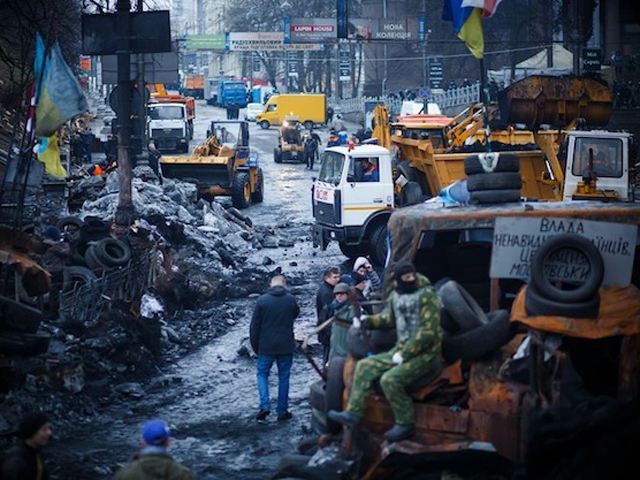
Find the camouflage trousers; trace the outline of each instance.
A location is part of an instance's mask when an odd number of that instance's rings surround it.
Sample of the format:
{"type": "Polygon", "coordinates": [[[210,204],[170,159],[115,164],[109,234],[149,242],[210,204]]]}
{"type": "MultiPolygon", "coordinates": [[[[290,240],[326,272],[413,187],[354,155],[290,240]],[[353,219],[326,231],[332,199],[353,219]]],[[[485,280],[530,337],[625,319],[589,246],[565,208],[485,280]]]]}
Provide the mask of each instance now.
{"type": "Polygon", "coordinates": [[[407,361],[400,365],[397,365],[391,361],[395,349],[390,351],[362,359],[357,362],[347,410],[352,413],[362,416],[365,410],[365,401],[373,382],[380,377],[380,384],[386,398],[390,405],[395,417],[396,424],[409,425],[414,423],[414,412],[412,399],[405,390],[406,386],[418,379],[426,373],[434,360],[432,355],[422,355],[407,361]]]}

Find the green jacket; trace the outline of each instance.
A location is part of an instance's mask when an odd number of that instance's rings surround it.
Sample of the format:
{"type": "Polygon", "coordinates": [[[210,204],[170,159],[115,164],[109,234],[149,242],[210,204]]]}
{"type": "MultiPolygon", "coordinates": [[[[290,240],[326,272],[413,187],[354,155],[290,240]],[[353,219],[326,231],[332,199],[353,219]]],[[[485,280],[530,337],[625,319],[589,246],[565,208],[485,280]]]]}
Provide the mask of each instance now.
{"type": "MultiPolygon", "coordinates": [[[[440,316],[441,304],[438,296],[427,277],[417,273],[418,292],[416,308],[419,308],[419,323],[416,330],[405,341],[401,340],[403,332],[398,332],[398,342],[391,352],[400,352],[405,361],[424,354],[440,355],[443,332],[440,325],[440,316]]],[[[376,329],[399,327],[396,323],[396,303],[400,300],[394,284],[392,292],[387,298],[387,306],[383,312],[369,316],[367,318],[369,328],[376,329]]]]}
{"type": "Polygon", "coordinates": [[[164,453],[153,453],[149,454],[143,453],[134,457],[133,461],[116,473],[116,480],[193,480],[194,477],[190,470],[177,462],[169,455],[164,453]]]}

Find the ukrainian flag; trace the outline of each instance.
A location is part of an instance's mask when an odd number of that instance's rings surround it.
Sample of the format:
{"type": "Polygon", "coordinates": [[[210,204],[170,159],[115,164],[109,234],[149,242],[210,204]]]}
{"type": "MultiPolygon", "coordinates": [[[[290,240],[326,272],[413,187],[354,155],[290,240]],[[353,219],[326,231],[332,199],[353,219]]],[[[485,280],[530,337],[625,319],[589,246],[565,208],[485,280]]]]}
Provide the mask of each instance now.
{"type": "Polygon", "coordinates": [[[464,41],[469,50],[476,59],[482,59],[484,54],[484,40],[482,26],[482,10],[479,8],[467,7],[463,7],[463,0],[444,0],[444,5],[442,18],[446,21],[452,21],[454,29],[460,39],[464,41]]]}

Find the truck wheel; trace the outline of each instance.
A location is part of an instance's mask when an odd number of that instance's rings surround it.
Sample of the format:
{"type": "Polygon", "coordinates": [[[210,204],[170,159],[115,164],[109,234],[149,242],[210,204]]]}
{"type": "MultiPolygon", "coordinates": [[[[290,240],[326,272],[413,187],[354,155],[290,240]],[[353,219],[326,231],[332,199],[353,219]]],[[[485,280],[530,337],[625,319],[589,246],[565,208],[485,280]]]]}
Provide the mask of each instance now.
{"type": "MultiPolygon", "coordinates": [[[[516,155],[499,153],[498,160],[493,172],[519,172],[520,163],[519,159],[516,155]]],[[[475,155],[470,155],[464,159],[464,168],[466,176],[478,174],[491,173],[484,170],[477,154],[475,155]]]]}
{"type": "Polygon", "coordinates": [[[385,265],[387,254],[387,226],[385,222],[376,227],[370,237],[369,244],[369,255],[373,263],[377,265],[385,265]]]}
{"type": "Polygon", "coordinates": [[[269,129],[270,125],[270,123],[268,121],[264,120],[259,123],[261,128],[264,129],[269,129]]]}
{"type": "Polygon", "coordinates": [[[418,183],[414,181],[410,181],[405,185],[400,194],[402,206],[407,206],[416,204],[421,202],[423,197],[422,189],[418,183]]]}
{"type": "Polygon", "coordinates": [[[354,259],[361,256],[366,256],[367,252],[366,246],[360,245],[362,244],[352,245],[347,244],[344,242],[339,242],[339,247],[342,253],[347,257],[351,259],[354,259]]]}
{"type": "Polygon", "coordinates": [[[248,174],[243,172],[236,172],[232,185],[232,202],[233,206],[239,209],[247,208],[250,205],[251,197],[249,178],[248,174]]]}
{"type": "Polygon", "coordinates": [[[264,181],[262,169],[258,167],[257,173],[257,177],[255,191],[251,195],[251,199],[253,203],[259,203],[263,202],[264,194],[264,181]]]}
{"type": "Polygon", "coordinates": [[[274,162],[277,163],[282,163],[282,152],[278,147],[274,148],[274,162]]]}
{"type": "Polygon", "coordinates": [[[308,120],[306,121],[305,121],[303,125],[304,125],[305,129],[310,130],[313,128],[314,124],[314,122],[308,120]]]}
{"type": "Polygon", "coordinates": [[[515,190],[520,190],[522,186],[522,181],[519,173],[513,172],[501,172],[497,173],[470,175],[467,180],[467,187],[470,192],[478,191],[510,189],[515,190]]]}
{"type": "Polygon", "coordinates": [[[470,199],[472,204],[492,204],[514,202],[519,202],[521,198],[521,193],[520,189],[500,189],[498,190],[487,190],[470,192],[470,199]]]}
{"type": "Polygon", "coordinates": [[[187,143],[185,143],[181,148],[182,153],[188,153],[189,151],[189,144],[187,143]]]}

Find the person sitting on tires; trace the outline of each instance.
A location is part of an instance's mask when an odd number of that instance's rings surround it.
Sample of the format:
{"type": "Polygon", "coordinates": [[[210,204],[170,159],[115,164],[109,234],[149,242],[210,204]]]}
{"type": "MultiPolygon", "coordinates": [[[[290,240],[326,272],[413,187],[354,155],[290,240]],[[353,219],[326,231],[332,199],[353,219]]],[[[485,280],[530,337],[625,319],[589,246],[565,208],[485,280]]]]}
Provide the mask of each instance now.
{"type": "Polygon", "coordinates": [[[441,305],[437,294],[427,278],[417,273],[413,264],[407,261],[399,261],[394,268],[394,289],[388,299],[388,306],[382,313],[353,319],[353,326],[377,329],[395,327],[397,331],[397,343],[390,351],[371,356],[357,362],[348,405],[344,412],[331,411],[327,414],[331,420],[353,427],[359,424],[365,411],[365,401],[374,381],[380,378],[380,384],[394,414],[396,425],[385,433],[385,437],[388,441],[395,442],[409,437],[413,434],[414,424],[414,412],[412,400],[405,390],[406,386],[418,379],[436,362],[440,361],[443,332],[440,326],[440,313],[441,305]]]}

